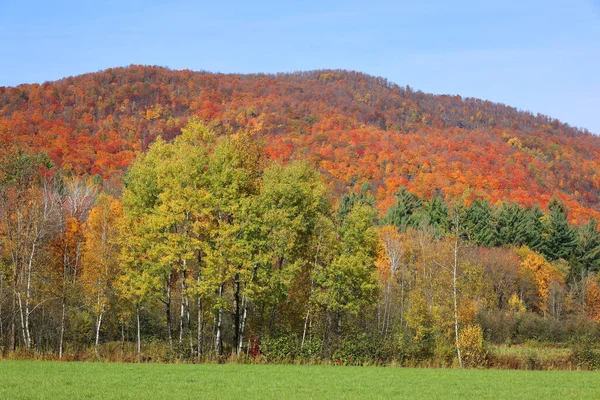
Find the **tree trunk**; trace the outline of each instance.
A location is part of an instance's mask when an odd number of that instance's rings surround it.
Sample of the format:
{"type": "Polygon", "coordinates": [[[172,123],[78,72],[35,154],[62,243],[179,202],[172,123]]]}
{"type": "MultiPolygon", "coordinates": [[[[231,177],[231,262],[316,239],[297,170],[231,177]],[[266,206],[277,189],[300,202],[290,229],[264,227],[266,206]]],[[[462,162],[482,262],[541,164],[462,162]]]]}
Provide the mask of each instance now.
{"type": "Polygon", "coordinates": [[[63,354],[64,339],[66,315],[66,298],[63,294],[61,306],[62,304],[61,323],[61,328],[59,342],[59,359],[61,359],[63,354]]]}
{"type": "Polygon", "coordinates": [[[171,354],[173,350],[172,335],[172,327],[171,304],[171,294],[172,274],[170,274],[167,280],[166,297],[165,307],[167,324],[167,328],[169,348],[171,354]]]}
{"type": "Polygon", "coordinates": [[[239,273],[236,273],[235,278],[235,284],[234,282],[235,288],[234,297],[235,311],[233,317],[233,328],[234,336],[233,341],[234,345],[232,347],[232,351],[237,354],[238,352],[238,345],[240,337],[240,295],[241,285],[240,280],[239,273]]]}
{"type": "MultiPolygon", "coordinates": [[[[198,311],[197,320],[198,325],[197,328],[197,353],[198,361],[200,361],[202,356],[203,350],[203,342],[204,320],[202,299],[200,293],[198,293],[197,304],[198,311]]],[[[201,277],[202,255],[199,251],[198,253],[198,267],[197,284],[198,288],[200,287],[201,277]]],[[[191,330],[190,333],[191,336],[191,330]]]]}
{"type": "Polygon", "coordinates": [[[404,284],[405,286],[404,277],[404,273],[402,274],[401,287],[401,295],[400,302],[401,300],[400,309],[400,324],[401,328],[403,326],[404,314],[404,284]]]}
{"type": "Polygon", "coordinates": [[[123,318],[121,321],[121,360],[123,360],[124,354],[124,345],[125,339],[124,328],[125,322],[123,318]]]}
{"type": "Polygon", "coordinates": [[[12,307],[11,324],[10,329],[9,348],[15,351],[16,349],[16,324],[15,317],[17,313],[16,280],[16,274],[15,276],[13,286],[12,307]]]}
{"type": "Polygon", "coordinates": [[[98,315],[96,327],[95,342],[95,353],[98,360],[100,360],[99,351],[99,335],[101,327],[103,315],[103,312],[100,312],[98,315]]]}
{"type": "Polygon", "coordinates": [[[305,341],[308,328],[308,325],[310,313],[310,304],[309,304],[306,315],[304,323],[302,339],[301,344],[301,349],[303,348],[305,341]]]}
{"type": "Polygon", "coordinates": [[[201,297],[199,295],[198,300],[198,316],[197,339],[197,355],[199,362],[202,356],[203,350],[203,331],[204,327],[203,308],[201,297]]]}
{"type": "Polygon", "coordinates": [[[31,288],[31,283],[33,262],[33,258],[35,253],[36,247],[36,242],[34,241],[30,255],[28,264],[27,273],[26,295],[25,298],[25,323],[26,345],[26,349],[29,350],[31,349],[31,337],[29,319],[30,314],[31,288]]]}
{"type": "Polygon", "coordinates": [[[140,319],[140,315],[139,304],[137,304],[136,307],[137,330],[137,360],[139,364],[141,361],[141,338],[140,319]]]}
{"type": "Polygon", "coordinates": [[[181,282],[181,299],[179,329],[179,343],[181,346],[183,339],[184,326],[185,312],[185,302],[184,298],[185,288],[185,274],[184,272],[184,276],[181,282]]]}
{"type": "Polygon", "coordinates": [[[18,293],[19,314],[20,315],[21,327],[21,331],[23,339],[23,343],[26,347],[27,351],[28,349],[27,344],[27,340],[26,329],[24,312],[23,307],[23,303],[21,297],[21,293],[18,293]]]}
{"type": "Polygon", "coordinates": [[[239,337],[237,345],[237,355],[241,354],[243,347],[243,342],[245,331],[247,315],[248,307],[248,302],[246,296],[244,296],[242,300],[242,310],[243,308],[242,315],[240,325],[239,337]]]}
{"type": "MultiPolygon", "coordinates": [[[[239,337],[237,345],[237,351],[238,355],[241,354],[243,347],[243,343],[246,327],[247,316],[248,308],[248,299],[245,293],[242,299],[242,310],[243,308],[242,316],[240,324],[240,328],[239,337]]],[[[252,275],[250,281],[253,282],[258,268],[258,266],[256,263],[253,268],[252,275]]]]}
{"type": "MultiPolygon", "coordinates": [[[[220,304],[218,310],[216,321],[216,327],[215,348],[215,352],[218,357],[222,354],[222,315],[223,309],[221,304],[220,304]]],[[[223,293],[223,283],[219,288],[219,302],[221,302],[222,297],[223,293]]]]}
{"type": "Polygon", "coordinates": [[[460,367],[462,370],[463,365],[460,347],[459,344],[459,338],[458,317],[457,294],[457,284],[458,262],[458,228],[457,230],[455,239],[454,250],[453,277],[453,291],[454,313],[455,341],[457,355],[460,367]]]}
{"type": "Polygon", "coordinates": [[[307,311],[304,323],[302,339],[301,344],[301,349],[303,348],[305,341],[308,328],[309,321],[312,304],[311,299],[312,293],[314,289],[314,279],[311,279],[311,284],[309,292],[308,300],[309,304],[308,303],[307,311]]]}

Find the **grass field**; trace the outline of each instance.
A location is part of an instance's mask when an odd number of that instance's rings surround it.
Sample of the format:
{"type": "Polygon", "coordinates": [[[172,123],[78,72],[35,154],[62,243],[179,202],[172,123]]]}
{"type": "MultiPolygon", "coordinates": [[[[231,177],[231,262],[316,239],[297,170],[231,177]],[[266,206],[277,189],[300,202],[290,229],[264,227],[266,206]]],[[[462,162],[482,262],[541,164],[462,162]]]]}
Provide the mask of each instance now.
{"type": "Polygon", "coordinates": [[[540,371],[461,370],[316,366],[268,365],[193,365],[78,363],[31,361],[0,361],[0,399],[90,399],[99,398],[122,399],[172,399],[217,398],[255,399],[316,398],[338,399],[343,398],[430,398],[458,399],[470,398],[483,399],[494,398],[545,399],[600,399],[600,372],[540,371]]]}

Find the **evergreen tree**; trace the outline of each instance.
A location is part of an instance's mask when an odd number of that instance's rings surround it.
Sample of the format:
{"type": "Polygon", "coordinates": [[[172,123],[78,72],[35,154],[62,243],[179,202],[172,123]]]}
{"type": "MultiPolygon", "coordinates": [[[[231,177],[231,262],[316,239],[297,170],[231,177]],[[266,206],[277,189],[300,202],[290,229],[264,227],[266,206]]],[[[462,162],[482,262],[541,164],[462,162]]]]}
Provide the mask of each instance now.
{"type": "Polygon", "coordinates": [[[547,235],[547,228],[544,222],[545,215],[537,205],[525,210],[525,234],[526,240],[525,242],[530,249],[539,252],[541,252],[544,247],[545,242],[545,238],[547,235]]]}
{"type": "Polygon", "coordinates": [[[417,227],[419,224],[419,212],[421,211],[423,203],[416,194],[408,192],[405,187],[401,187],[398,192],[397,197],[397,201],[395,205],[389,208],[384,220],[385,224],[389,224],[395,226],[399,232],[404,232],[410,227],[417,227]]]}
{"type": "Polygon", "coordinates": [[[421,220],[429,224],[433,228],[435,237],[440,238],[449,231],[449,215],[448,208],[444,201],[439,196],[435,196],[425,203],[421,215],[421,220]]]}
{"type": "Polygon", "coordinates": [[[354,192],[345,194],[340,200],[338,208],[338,220],[343,221],[352,208],[357,204],[361,204],[369,206],[374,208],[376,204],[376,201],[370,193],[370,185],[367,181],[361,185],[360,191],[358,193],[354,192]]]}
{"type": "Polygon", "coordinates": [[[494,245],[495,241],[495,231],[493,210],[487,199],[485,200],[475,199],[466,211],[465,229],[468,239],[474,241],[479,245],[488,246],[494,245]]]}
{"type": "Polygon", "coordinates": [[[496,245],[507,245],[509,244],[520,245],[527,243],[528,238],[527,225],[527,217],[525,209],[515,203],[503,203],[497,213],[496,230],[496,245]]]}
{"type": "Polygon", "coordinates": [[[570,275],[584,276],[591,272],[598,272],[600,269],[600,236],[598,232],[598,222],[592,217],[587,225],[583,226],[579,231],[577,245],[570,260],[571,268],[570,275]]]}
{"type": "Polygon", "coordinates": [[[550,260],[556,260],[561,258],[566,259],[569,257],[577,245],[577,239],[576,232],[573,228],[569,226],[567,218],[567,211],[561,202],[554,198],[549,204],[549,232],[544,245],[543,252],[550,260]]]}

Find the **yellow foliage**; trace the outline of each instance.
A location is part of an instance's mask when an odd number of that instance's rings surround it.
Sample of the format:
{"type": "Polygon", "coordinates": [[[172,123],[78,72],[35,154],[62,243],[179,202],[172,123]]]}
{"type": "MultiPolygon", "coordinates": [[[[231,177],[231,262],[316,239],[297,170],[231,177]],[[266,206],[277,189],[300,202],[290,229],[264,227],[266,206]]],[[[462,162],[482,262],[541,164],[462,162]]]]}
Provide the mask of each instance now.
{"type": "Polygon", "coordinates": [[[509,139],[507,143],[511,146],[514,147],[516,147],[520,149],[523,147],[521,142],[517,137],[513,137],[509,139]]]}
{"type": "Polygon", "coordinates": [[[459,345],[461,352],[463,363],[466,367],[481,367],[485,366],[487,359],[487,354],[483,342],[483,333],[482,328],[478,325],[469,325],[460,331],[459,338],[459,345]]]}
{"type": "Polygon", "coordinates": [[[526,308],[521,298],[515,293],[511,296],[511,297],[508,302],[509,308],[513,313],[521,313],[526,311],[526,308]]]}
{"type": "Polygon", "coordinates": [[[478,311],[477,302],[473,300],[469,300],[465,299],[466,300],[462,300],[459,309],[459,321],[460,325],[468,325],[472,323],[475,319],[477,315],[478,311]]]}
{"type": "Polygon", "coordinates": [[[521,272],[524,273],[530,272],[537,287],[537,294],[541,301],[540,306],[544,304],[548,297],[552,282],[556,282],[562,285],[564,281],[557,267],[550,263],[541,255],[532,251],[525,246],[518,251],[522,259],[521,266],[521,272]]]}

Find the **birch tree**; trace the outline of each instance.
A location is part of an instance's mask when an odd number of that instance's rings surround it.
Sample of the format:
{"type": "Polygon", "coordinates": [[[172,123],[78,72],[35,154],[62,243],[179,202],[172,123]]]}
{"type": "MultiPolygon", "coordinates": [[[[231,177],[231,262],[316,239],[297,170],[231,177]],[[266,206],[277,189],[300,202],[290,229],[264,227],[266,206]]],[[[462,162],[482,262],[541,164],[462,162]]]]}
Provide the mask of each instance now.
{"type": "Polygon", "coordinates": [[[115,283],[119,278],[120,271],[119,267],[120,245],[120,226],[123,210],[120,201],[102,193],[91,211],[85,229],[85,246],[83,254],[83,268],[82,280],[86,298],[96,316],[94,338],[94,347],[96,355],[99,359],[99,341],[103,318],[111,302],[115,300],[116,292],[115,283]]]}

